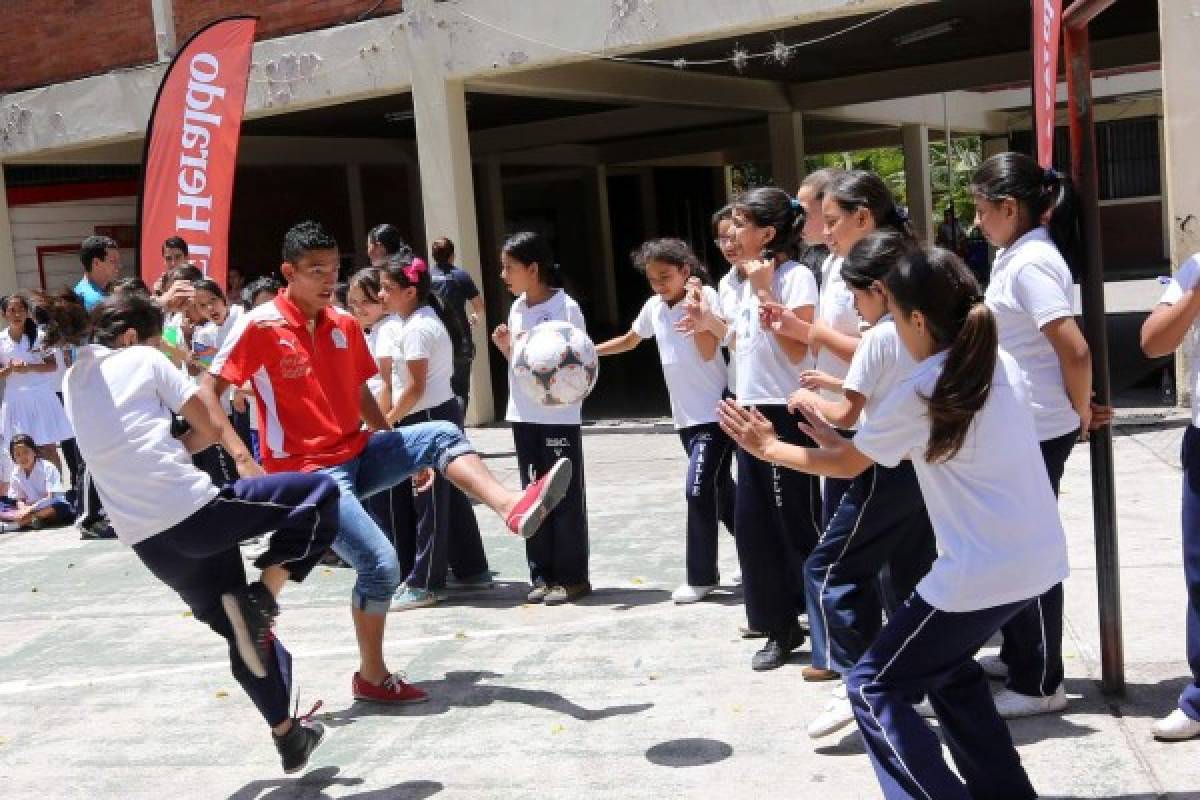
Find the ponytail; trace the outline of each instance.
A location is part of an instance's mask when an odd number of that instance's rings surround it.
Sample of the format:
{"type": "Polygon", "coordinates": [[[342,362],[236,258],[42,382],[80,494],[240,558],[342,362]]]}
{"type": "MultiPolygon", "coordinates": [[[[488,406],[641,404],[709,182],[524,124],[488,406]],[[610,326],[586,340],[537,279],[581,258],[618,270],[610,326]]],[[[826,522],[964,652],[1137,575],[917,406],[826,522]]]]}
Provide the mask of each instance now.
{"type": "Polygon", "coordinates": [[[893,195],[881,178],[875,173],[862,170],[851,170],[843,173],[832,181],[827,190],[827,196],[831,197],[844,212],[851,213],[864,208],[868,211],[877,229],[891,229],[912,243],[916,241],[906,210],[898,206],[893,195]]]}
{"type": "Polygon", "coordinates": [[[940,248],[927,251],[912,249],[898,261],[884,281],[898,311],[905,314],[920,312],[939,351],[946,350],[946,358],[932,395],[924,399],[930,419],[930,435],[925,454],[926,462],[937,463],[951,460],[962,448],[974,417],[983,407],[990,393],[998,352],[998,333],[994,317],[983,301],[981,290],[974,276],[956,255],[940,248]]]}
{"type": "Polygon", "coordinates": [[[861,239],[849,250],[841,265],[840,274],[846,284],[854,289],[867,290],[877,281],[883,281],[894,265],[906,254],[915,247],[915,243],[895,230],[875,230],[861,239]]]}
{"type": "MultiPolygon", "coordinates": [[[[384,269],[389,279],[402,288],[415,288],[418,306],[424,305],[430,307],[445,328],[450,339],[455,354],[461,352],[465,342],[469,339],[469,333],[462,330],[455,316],[448,313],[438,297],[431,293],[431,278],[428,265],[421,259],[410,259],[404,256],[392,256],[384,269]]],[[[368,268],[358,272],[352,280],[367,281],[363,289],[366,294],[370,289],[368,268]]]]}
{"type": "Polygon", "coordinates": [[[970,187],[972,192],[995,204],[1009,197],[1017,202],[1030,230],[1045,223],[1051,238],[1073,274],[1077,276],[1082,254],[1082,238],[1078,198],[1071,180],[1068,176],[1054,169],[1043,169],[1035,159],[1022,153],[1006,152],[989,157],[973,174],[970,187]]]}

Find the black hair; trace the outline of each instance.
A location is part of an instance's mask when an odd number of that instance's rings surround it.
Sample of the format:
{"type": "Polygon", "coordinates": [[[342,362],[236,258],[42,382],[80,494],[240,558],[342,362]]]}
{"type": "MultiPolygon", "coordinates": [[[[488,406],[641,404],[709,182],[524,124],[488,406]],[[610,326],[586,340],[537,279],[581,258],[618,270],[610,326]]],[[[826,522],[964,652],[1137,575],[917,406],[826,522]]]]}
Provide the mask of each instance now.
{"type": "Polygon", "coordinates": [[[427,305],[432,309],[445,328],[451,341],[453,352],[458,353],[462,351],[464,343],[469,340],[470,332],[462,329],[461,324],[456,316],[447,312],[437,295],[431,293],[431,277],[428,265],[416,271],[416,280],[411,279],[407,272],[413,265],[413,260],[402,256],[393,256],[382,271],[389,279],[403,289],[411,287],[415,289],[418,306],[427,305]]]}
{"type": "Polygon", "coordinates": [[[711,218],[711,225],[714,235],[719,231],[719,224],[723,221],[732,219],[734,207],[732,204],[727,204],[714,212],[711,218]]]}
{"type": "Polygon", "coordinates": [[[841,276],[846,284],[855,289],[866,290],[878,281],[883,281],[893,266],[906,254],[916,246],[914,242],[895,230],[885,229],[872,232],[858,241],[849,251],[843,261],[840,271],[841,276]]]}
{"type": "Polygon", "coordinates": [[[944,249],[935,247],[929,250],[914,248],[900,258],[884,280],[895,309],[905,314],[921,311],[938,351],[947,350],[947,356],[931,396],[923,398],[928,409],[931,429],[925,456],[929,463],[943,462],[953,458],[962,447],[974,417],[983,407],[989,395],[998,354],[998,330],[992,313],[984,301],[977,279],[956,255],[944,249]]]}
{"type": "Polygon", "coordinates": [[[439,237],[432,242],[431,249],[431,257],[435,262],[444,263],[448,262],[455,256],[455,247],[452,241],[447,237],[439,237]]]}
{"type": "Polygon", "coordinates": [[[104,346],[112,347],[119,337],[132,327],[137,333],[139,342],[162,334],[164,316],[161,308],[148,293],[127,292],[108,296],[93,308],[90,314],[79,314],[79,304],[61,296],[50,300],[47,305],[50,320],[46,329],[46,344],[54,345],[92,340],[104,346]]]}
{"type": "Polygon", "coordinates": [[[368,233],[368,242],[382,246],[389,257],[401,255],[411,258],[415,255],[411,247],[403,238],[398,228],[390,223],[383,223],[372,228],[368,233]]]}
{"type": "Polygon", "coordinates": [[[250,308],[254,307],[254,299],[257,294],[264,292],[268,292],[274,294],[278,294],[282,288],[280,281],[274,277],[266,274],[255,279],[243,288],[242,293],[243,300],[246,306],[250,308]]]}
{"type": "Polygon", "coordinates": [[[206,291],[218,297],[223,302],[228,302],[225,293],[218,283],[208,278],[202,278],[193,282],[193,289],[206,291]]]}
{"type": "Polygon", "coordinates": [[[971,179],[971,191],[992,202],[999,202],[1006,198],[1016,199],[1028,227],[1022,233],[1039,226],[1044,216],[1049,214],[1048,228],[1052,240],[1074,275],[1082,256],[1082,239],[1078,201],[1073,185],[1069,177],[1055,170],[1045,170],[1030,156],[1014,152],[1005,152],[990,157],[976,170],[971,179]]]}
{"type": "Polygon", "coordinates": [[[164,275],[163,286],[164,290],[168,288],[177,281],[186,281],[192,283],[205,279],[204,272],[192,264],[186,264],[171,269],[164,275]]]}
{"type": "Polygon", "coordinates": [[[800,189],[810,189],[813,193],[813,197],[819,202],[823,201],[826,194],[832,184],[846,174],[845,170],[833,167],[825,167],[808,174],[800,184],[800,189]]]}
{"type": "Polygon", "coordinates": [[[302,257],[309,252],[321,250],[336,250],[338,246],[336,239],[331,235],[316,221],[308,220],[299,223],[290,228],[285,235],[282,248],[282,260],[296,265],[302,257]]]}
{"type": "Polygon", "coordinates": [[[94,259],[106,259],[109,250],[118,248],[117,243],[112,238],[105,236],[93,235],[85,238],[81,244],[80,257],[85,272],[90,273],[92,269],[94,259]]]}
{"type": "Polygon", "coordinates": [[[334,303],[340,308],[345,310],[348,306],[348,294],[350,286],[349,282],[345,281],[339,281],[334,285],[333,295],[334,303]]]}
{"type": "Polygon", "coordinates": [[[691,276],[698,277],[703,283],[709,283],[709,275],[707,269],[684,240],[676,238],[659,238],[649,240],[631,252],[631,259],[636,270],[645,274],[648,262],[655,261],[670,264],[680,268],[688,268],[691,276]]]}
{"type": "Polygon", "coordinates": [[[843,211],[852,212],[865,208],[871,216],[877,229],[892,229],[909,239],[915,241],[915,237],[905,211],[898,206],[893,195],[881,178],[875,173],[862,170],[845,171],[827,187],[826,196],[832,197],[843,211]]]}
{"type": "Polygon", "coordinates": [[[36,458],[41,458],[38,454],[38,448],[35,441],[30,435],[22,433],[17,433],[10,439],[8,448],[10,457],[11,456],[15,462],[15,451],[18,446],[25,446],[34,452],[36,458]]]}
{"type": "Polygon", "coordinates": [[[758,187],[747,191],[733,204],[735,211],[739,211],[758,227],[774,227],[774,236],[765,244],[761,258],[774,258],[779,255],[794,257],[798,244],[801,240],[805,221],[805,214],[799,203],[783,190],[773,187],[758,187]]]}
{"type": "Polygon", "coordinates": [[[538,264],[538,279],[548,288],[561,288],[563,284],[560,268],[554,260],[553,252],[546,237],[535,231],[522,231],[509,236],[502,248],[502,252],[524,265],[528,266],[538,264]]]}
{"type": "Polygon", "coordinates": [[[32,347],[36,341],[38,334],[38,326],[33,314],[33,306],[27,297],[20,293],[15,293],[0,299],[0,308],[7,312],[10,303],[15,300],[20,302],[24,307],[27,315],[22,330],[21,337],[27,338],[29,342],[29,346],[32,347]]]}
{"type": "Polygon", "coordinates": [[[124,276],[115,280],[109,287],[110,293],[133,292],[149,293],[149,289],[145,283],[141,278],[134,276],[124,276]]]}
{"type": "Polygon", "coordinates": [[[186,256],[189,252],[188,246],[186,242],[182,237],[176,236],[171,236],[164,240],[162,247],[164,251],[169,248],[180,250],[186,256]]]}
{"type": "Polygon", "coordinates": [[[359,270],[351,277],[348,283],[347,290],[356,287],[372,302],[379,302],[379,296],[381,284],[382,269],[374,267],[367,267],[359,270]]]}

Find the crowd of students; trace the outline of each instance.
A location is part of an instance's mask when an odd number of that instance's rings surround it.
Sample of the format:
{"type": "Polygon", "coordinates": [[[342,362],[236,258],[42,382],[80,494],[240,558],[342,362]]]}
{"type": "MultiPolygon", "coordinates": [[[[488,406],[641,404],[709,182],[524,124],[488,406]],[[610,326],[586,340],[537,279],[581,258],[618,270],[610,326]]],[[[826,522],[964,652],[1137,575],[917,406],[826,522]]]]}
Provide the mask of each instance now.
{"type": "MultiPolygon", "coordinates": [[[[688,243],[670,238],[649,240],[632,254],[652,293],[626,333],[596,346],[608,358],[654,338],[686,459],[683,580],[671,597],[678,604],[698,603],[718,587],[719,526],[734,534],[746,615],[743,637],[764,640],[749,662],[754,670],[778,669],[810,638],[813,656],[800,677],[832,684],[828,706],[809,721],[808,735],[820,739],[857,722],[886,797],[1035,797],[1003,720],[1065,709],[1061,647],[1066,545],[1055,498],[1072,445],[1112,419],[1112,410],[1092,404],[1090,352],[1072,312],[1072,264],[1078,249],[1078,226],[1068,179],[1019,153],[989,158],[972,177],[979,228],[998,251],[985,288],[953,252],[919,244],[885,182],[870,172],[825,169],[807,176],[794,197],[778,188],[751,188],[713,216],[714,241],[730,267],[715,289],[688,243]],[[924,716],[937,716],[959,773],[952,773],[924,716]],[[975,658],[997,632],[1004,641],[998,657],[975,658]]],[[[286,769],[300,769],[323,734],[318,723],[288,714],[289,658],[270,630],[283,582],[302,579],[329,546],[356,571],[351,610],[362,659],[351,683],[355,698],[388,703],[421,702],[426,695],[386,667],[382,649],[385,613],[432,605],[445,590],[490,588],[491,574],[469,494],[497,512],[526,542],[530,603],[567,604],[591,592],[580,404],[544,407],[510,381],[508,409],[523,490],[510,492],[492,479],[462,431],[475,327],[482,320],[480,294],[444,239],[435,242],[432,265],[416,256],[390,224],[370,230],[369,263],[340,286],[338,245],[317,223],[300,223],[284,239],[281,271],[287,288],[261,278],[233,296],[188,264],[182,239],[164,243],[165,275],[155,290],[116,278],[115,243],[90,239],[83,246],[85,277],[75,292],[93,314],[87,321],[64,300],[48,299],[41,329],[22,296],[6,299],[0,363],[9,381],[0,421],[11,448],[13,497],[0,518],[27,525],[69,516],[54,445],[71,437],[70,420],[88,418],[77,448],[117,534],[229,644],[234,673],[272,728],[286,769]],[[236,545],[272,530],[259,581],[247,586],[236,545]],[[64,405],[45,400],[70,362],[64,405]],[[145,461],[144,481],[116,480],[145,461]]],[[[536,324],[557,319],[587,329],[544,236],[526,231],[507,238],[500,252],[500,277],[515,300],[491,340],[505,359],[536,324]]],[[[1200,619],[1196,492],[1185,488],[1184,519],[1191,604],[1187,645],[1197,680],[1155,732],[1164,740],[1200,736],[1200,619]]],[[[1146,351],[1163,352],[1197,338],[1196,261],[1182,269],[1145,329],[1146,351]]],[[[1191,475],[1200,447],[1188,432],[1184,462],[1191,475]]]]}

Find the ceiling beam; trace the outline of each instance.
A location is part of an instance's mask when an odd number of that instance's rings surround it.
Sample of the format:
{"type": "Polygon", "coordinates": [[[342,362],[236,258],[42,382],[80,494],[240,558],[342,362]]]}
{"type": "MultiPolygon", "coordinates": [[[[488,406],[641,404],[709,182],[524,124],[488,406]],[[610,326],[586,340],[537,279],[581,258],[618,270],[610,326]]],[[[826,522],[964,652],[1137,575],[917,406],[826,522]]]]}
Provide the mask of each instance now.
{"type": "Polygon", "coordinates": [[[721,151],[751,143],[767,145],[767,129],[765,123],[687,132],[668,137],[655,137],[625,141],[600,146],[596,148],[600,163],[609,164],[632,164],[665,158],[721,151]]]}
{"type": "Polygon", "coordinates": [[[467,87],[470,91],[508,95],[615,103],[623,105],[649,103],[762,112],[791,111],[787,87],[784,83],[758,79],[708,74],[610,61],[593,61],[468,80],[467,87]]]}
{"type": "Polygon", "coordinates": [[[1006,114],[991,110],[984,95],[972,92],[954,92],[901,98],[828,108],[806,113],[810,116],[849,122],[894,125],[917,124],[929,127],[944,127],[947,110],[951,129],[962,133],[1001,133],[1007,130],[1006,114]]]}

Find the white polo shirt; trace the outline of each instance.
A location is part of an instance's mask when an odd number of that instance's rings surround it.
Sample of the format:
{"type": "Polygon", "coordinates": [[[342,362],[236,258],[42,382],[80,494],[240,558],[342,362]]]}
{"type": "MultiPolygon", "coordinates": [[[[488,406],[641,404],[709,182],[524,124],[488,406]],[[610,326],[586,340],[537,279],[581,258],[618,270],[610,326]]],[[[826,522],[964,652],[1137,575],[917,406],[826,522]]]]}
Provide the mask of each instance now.
{"type": "Polygon", "coordinates": [[[131,546],[178,524],[212,501],[218,492],[208,475],[195,467],[183,444],[171,434],[171,413],[177,413],[200,387],[188,379],[158,350],[142,345],[112,350],[97,344],[80,348],[76,364],[69,369],[64,384],[65,410],[75,429],[77,442],[119,540],[131,546]]]}
{"type": "Polygon", "coordinates": [[[28,474],[18,465],[13,466],[10,478],[10,493],[12,497],[31,506],[37,510],[47,507],[54,501],[62,501],[66,491],[59,471],[51,462],[39,457],[35,462],[32,470],[28,474]]]}
{"type": "MultiPolygon", "coordinates": [[[[542,322],[557,320],[569,322],[582,331],[586,331],[586,324],[581,310],[576,302],[562,289],[558,289],[545,301],[533,306],[528,305],[524,293],[515,300],[510,310],[508,322],[513,352],[516,351],[518,340],[527,335],[531,329],[542,322]]],[[[507,421],[557,425],[580,425],[582,402],[559,406],[543,406],[534,399],[525,395],[513,379],[511,360],[509,366],[509,398],[505,417],[507,421]]]]}
{"type": "Polygon", "coordinates": [[[930,464],[924,459],[931,429],[924,397],[931,395],[945,361],[945,351],[920,362],[908,378],[897,385],[858,431],[852,441],[861,452],[882,466],[895,467],[906,457],[912,460],[936,537],[938,556],[928,574],[916,587],[922,598],[940,611],[957,612],[979,610],[1038,596],[1066,578],[1069,571],[1065,537],[1044,463],[1022,373],[1012,358],[1001,350],[987,401],[974,417],[961,450],[947,462],[930,464]]]}
{"type": "MultiPolygon", "coordinates": [[[[735,356],[737,367],[736,397],[739,403],[746,405],[785,405],[788,395],[798,387],[800,373],[814,364],[811,352],[798,362],[792,362],[778,342],[774,333],[761,325],[759,313],[760,303],[749,280],[741,284],[736,318],[732,322],[736,331],[735,356]]],[[[773,297],[788,309],[817,305],[818,293],[815,278],[809,268],[794,261],[788,261],[776,267],[773,279],[773,297]]]]}
{"type": "MultiPolygon", "coordinates": [[[[822,264],[822,277],[815,317],[836,332],[851,336],[860,336],[862,323],[854,304],[854,297],[841,275],[842,258],[831,254],[822,264]]],[[[851,364],[826,348],[820,348],[815,355],[815,368],[836,378],[845,378],[851,364]]],[[[823,389],[819,392],[826,400],[837,401],[842,397],[839,393],[823,389]]]]}
{"type": "Polygon", "coordinates": [[[996,256],[985,298],[996,319],[1001,347],[1014,358],[1029,385],[1032,408],[1040,442],[1062,436],[1078,429],[1080,421],[1067,393],[1058,356],[1041,329],[1052,321],[1073,315],[1073,282],[1068,266],[1053,243],[1045,227],[1039,226],[1026,234],[996,256]]]}
{"type": "MultiPolygon", "coordinates": [[[[717,289],[718,303],[712,309],[715,314],[729,324],[729,333],[733,332],[732,322],[736,319],[740,300],[741,287],[745,280],[738,274],[737,266],[731,266],[730,270],[719,280],[717,289]]],[[[736,356],[731,352],[727,365],[727,387],[731,393],[736,391],[736,356]]]]}
{"type": "MultiPolygon", "coordinates": [[[[1187,367],[1186,381],[1191,393],[1192,424],[1200,427],[1200,320],[1196,320],[1190,327],[1181,344],[1181,348],[1185,356],[1187,367]]],[[[1160,304],[1173,305],[1181,300],[1184,294],[1195,289],[1200,281],[1200,253],[1186,260],[1174,274],[1159,302],[1160,304]]]]}
{"type": "Polygon", "coordinates": [[[425,360],[427,364],[425,390],[409,413],[414,413],[436,407],[455,397],[450,381],[453,371],[453,346],[447,329],[430,306],[424,305],[400,321],[400,325],[389,322],[381,333],[378,342],[378,357],[392,358],[391,385],[393,403],[403,388],[409,385],[413,379],[407,362],[425,360]]]}
{"type": "MultiPolygon", "coordinates": [[[[673,419],[676,429],[717,422],[716,408],[726,390],[727,376],[724,360],[718,350],[709,361],[701,356],[693,337],[681,333],[673,327],[685,314],[682,301],[670,307],[658,294],[648,299],[632,325],[633,332],[643,339],[654,337],[669,394],[673,419]]],[[[717,293],[709,286],[702,289],[705,302],[715,310],[719,301],[717,293]]]]}
{"type": "Polygon", "coordinates": [[[844,390],[856,392],[866,398],[859,420],[860,426],[870,417],[896,385],[909,376],[917,364],[900,339],[891,316],[886,315],[864,333],[850,365],[843,383],[844,390]]]}

